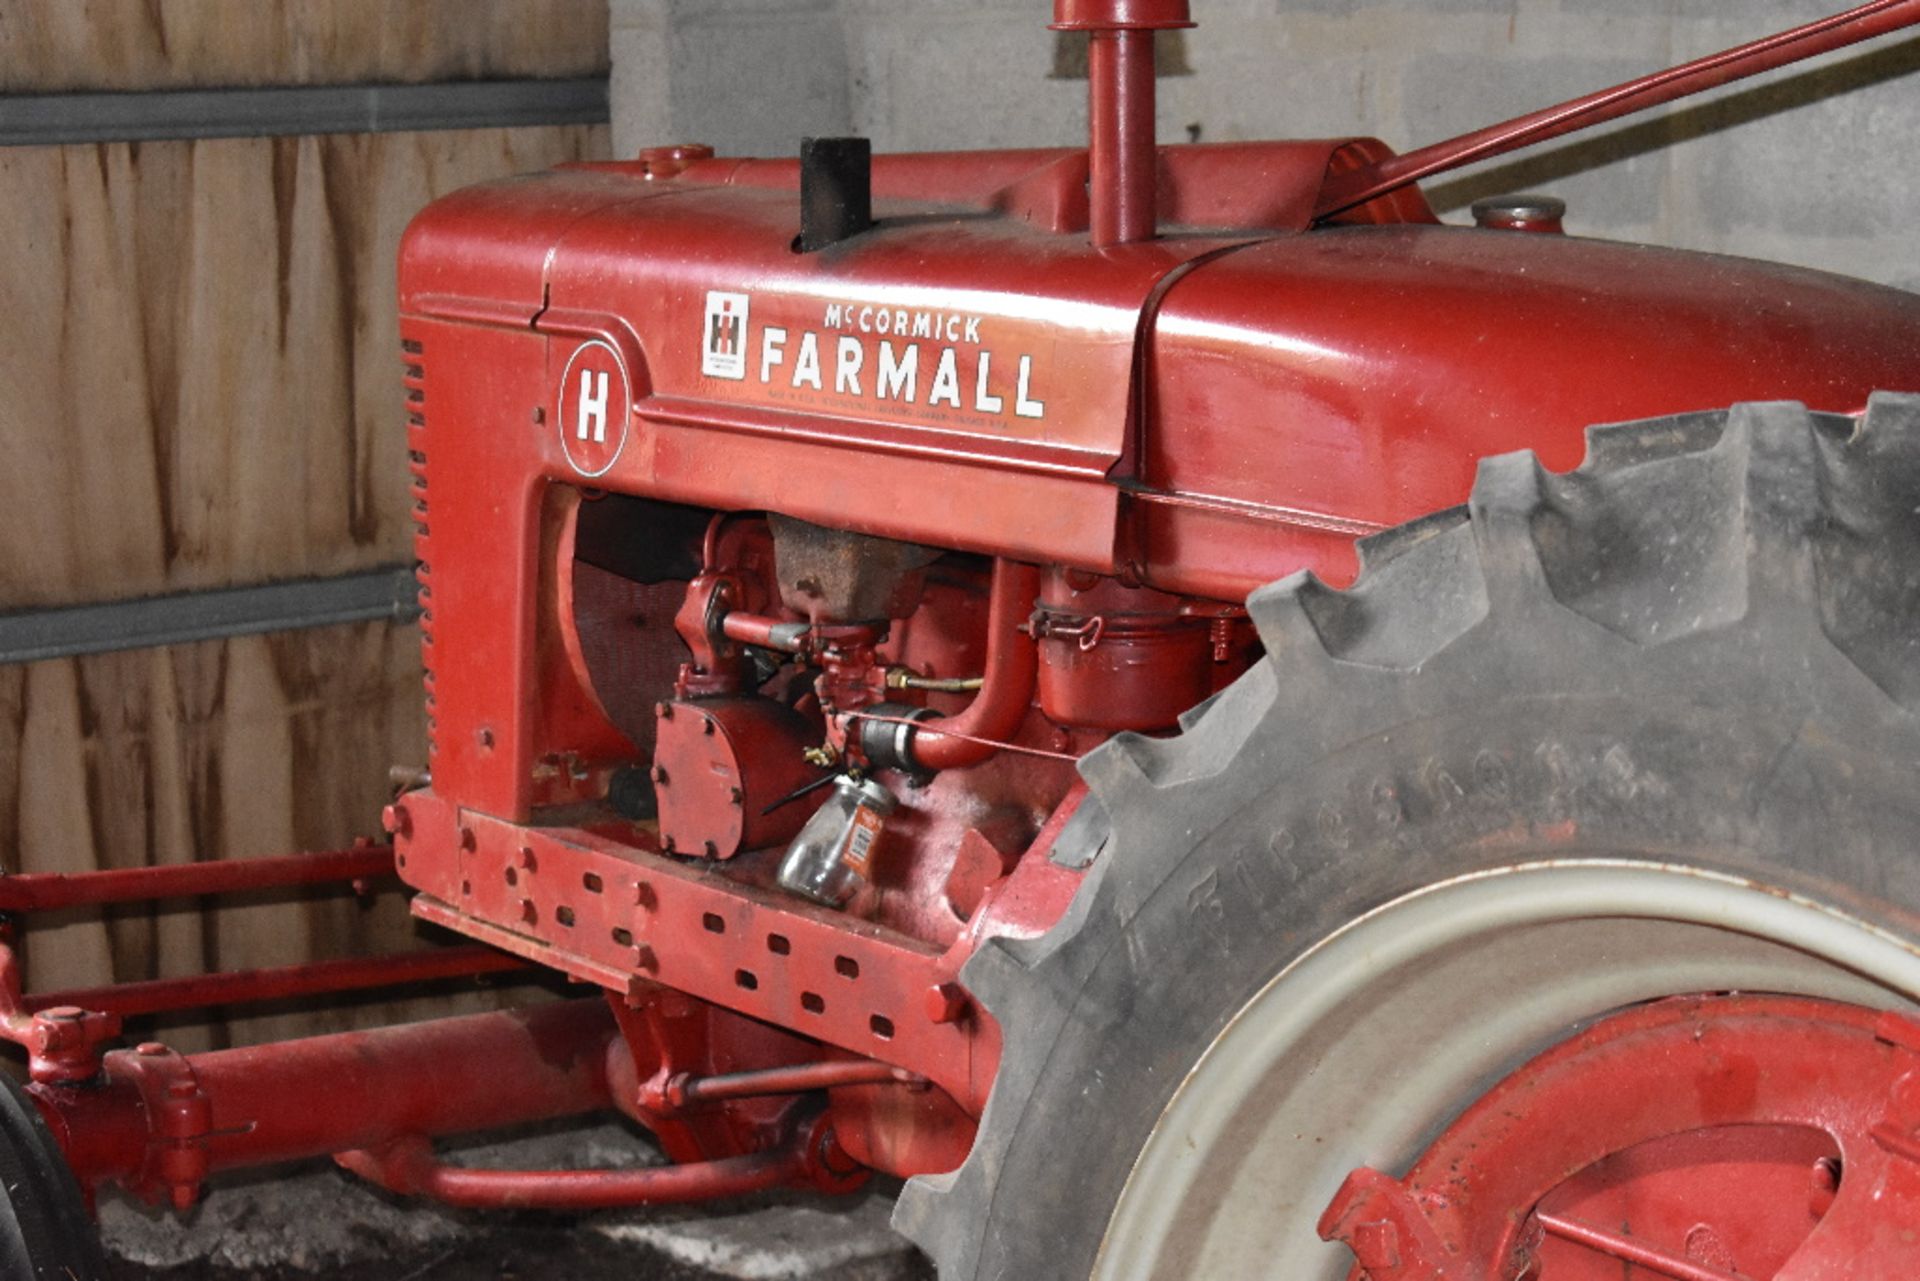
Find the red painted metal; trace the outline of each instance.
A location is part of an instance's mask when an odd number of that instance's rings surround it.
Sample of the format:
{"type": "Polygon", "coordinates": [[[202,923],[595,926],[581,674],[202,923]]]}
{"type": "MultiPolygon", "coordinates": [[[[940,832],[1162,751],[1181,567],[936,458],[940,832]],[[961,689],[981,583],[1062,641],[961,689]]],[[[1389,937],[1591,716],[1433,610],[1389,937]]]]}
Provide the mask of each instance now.
{"type": "MultiPolygon", "coordinates": [[[[521,967],[522,962],[488,947],[455,947],[373,958],[349,958],[285,967],[123,983],[94,988],[25,995],[11,927],[0,927],[0,1037],[27,1048],[31,1079],[47,1084],[91,1082],[100,1074],[102,1051],[121,1033],[122,1017],[227,1004],[254,1003],[493,973],[521,967]]],[[[28,874],[0,878],[0,910],[14,915],[180,897],[298,887],[342,881],[358,885],[394,873],[394,851],[364,840],[344,851],[68,874],[28,874]]]]}
{"type": "MultiPolygon", "coordinates": [[[[929,853],[966,846],[962,833],[981,830],[982,812],[1001,815],[984,828],[1011,852],[1048,850],[1078,800],[1074,791],[1037,833],[1004,806],[1043,787],[1069,791],[1071,770],[997,758],[969,771],[946,774],[905,799],[924,838],[875,862],[875,883],[846,915],[807,906],[764,886],[772,871],[763,852],[744,855],[724,864],[688,863],[646,852],[632,828],[527,828],[456,811],[429,790],[408,796],[413,841],[461,849],[461,862],[435,872],[415,904],[416,914],[610,989],[627,1001],[647,1003],[667,989],[709,1020],[661,1067],[643,1067],[634,1088],[640,1098],[659,1098],[672,1077],[754,1070],[805,1061],[822,1053],[800,1041],[727,1054],[720,1035],[738,1011],[742,1028],[782,1027],[924,1077],[939,1087],[904,1109],[939,1126],[920,1137],[872,1131],[898,1122],[894,1104],[861,1096],[849,1115],[836,1088],[835,1132],[861,1160],[901,1174],[952,1168],[964,1154],[998,1059],[998,1030],[963,1001],[932,1010],[929,992],[958,992],[957,970],[982,939],[999,934],[1035,936],[1063,911],[1080,874],[1035,854],[1013,859],[972,894],[964,927],[942,894],[948,866],[929,853]],[[517,912],[522,899],[534,905],[508,928],[490,922],[517,912]]],[[[668,1141],[677,1160],[724,1155],[733,1140],[711,1134],[668,1141]]],[[[651,1060],[672,1021],[642,1028],[634,1057],[651,1060]]],[[[645,1104],[635,1113],[658,1129],[662,1114],[645,1104]]]]}
{"type": "MultiPolygon", "coordinates": [[[[529,828],[468,814],[464,826],[472,839],[459,864],[422,879],[414,914],[627,996],[638,996],[646,983],[658,983],[861,1055],[911,1069],[959,1098],[983,1102],[993,1065],[981,1062],[969,1028],[922,1019],[921,993],[954,977],[965,955],[828,909],[813,907],[747,879],[766,871],[764,857],[744,854],[725,865],[683,863],[581,828],[529,828]],[[602,888],[594,893],[581,889],[591,875],[602,888]]],[[[419,842],[458,844],[456,812],[434,792],[410,798],[419,842]]]]}
{"type": "Polygon", "coordinates": [[[120,1034],[121,1020],[117,1013],[60,1003],[37,1009],[30,1007],[24,995],[20,961],[15,948],[12,923],[0,923],[0,1037],[28,1050],[30,1075],[34,1080],[69,1081],[90,1079],[97,1071],[102,1047],[120,1034]]]}
{"type": "Polygon", "coordinates": [[[1145,581],[1161,590],[1229,600],[1301,567],[1339,585],[1353,578],[1355,537],[1466,500],[1479,458],[1529,448],[1556,471],[1575,467],[1585,452],[1582,424],[1630,420],[1755,399],[1797,400],[1831,412],[1858,412],[1872,388],[1920,386],[1920,297],[1793,268],[1591,240],[1418,226],[1347,229],[1265,241],[1191,271],[1169,292],[1156,317],[1138,478],[1130,491],[1145,581]]]}
{"type": "Polygon", "coordinates": [[[1155,97],[1153,36],[1150,31],[1120,30],[1093,33],[1089,50],[1091,131],[1089,155],[1092,242],[1098,247],[1151,239],[1156,225],[1154,158],[1155,97]]]}
{"type": "Polygon", "coordinates": [[[1036,599],[1040,577],[1034,568],[1001,559],[994,567],[987,626],[988,635],[984,684],[964,711],[916,730],[909,748],[916,763],[933,770],[959,768],[985,760],[994,750],[980,741],[1010,738],[1025,718],[1032,700],[1037,664],[1036,650],[1031,638],[1020,634],[1036,599]]]}
{"type": "Polygon", "coordinates": [[[478,1169],[449,1165],[436,1159],[425,1138],[407,1137],[377,1152],[357,1151],[338,1153],[334,1159],[344,1168],[394,1193],[426,1197],[457,1208],[575,1211],[691,1202],[750,1194],[798,1182],[806,1170],[806,1153],[798,1146],[709,1161],[637,1169],[585,1170],[522,1170],[478,1169]]]}
{"type": "MultiPolygon", "coordinates": [[[[1323,175],[1372,162],[1387,150],[1371,138],[1308,142],[1282,141],[1193,144],[1158,148],[1156,202],[1162,226],[1269,232],[1307,229],[1323,175]]],[[[1014,219],[1057,235],[1081,236],[1090,232],[1090,160],[1085,149],[1051,148],[885,155],[873,158],[873,194],[877,200],[922,202],[1014,219]]],[[[658,173],[647,163],[577,164],[568,169],[626,173],[644,179],[683,178],[691,182],[797,192],[798,168],[796,160],[723,158],[682,166],[670,174],[658,173]]],[[[1387,202],[1401,220],[1436,220],[1417,193],[1407,200],[1387,202]]]]}
{"type": "Polygon", "coordinates": [[[1677,1281],[1748,1281],[1741,1273],[1694,1262],[1672,1252],[1647,1245],[1623,1234],[1549,1214],[1538,1214],[1536,1220],[1546,1233],[1585,1247],[1595,1254],[1617,1260],[1677,1281]]]}
{"type": "Polygon", "coordinates": [[[926,1086],[924,1079],[897,1067],[875,1061],[833,1059],[769,1069],[703,1077],[683,1075],[667,1082],[665,1102],[676,1107],[734,1099],[798,1093],[857,1085],[897,1084],[926,1086]]]}
{"type": "MultiPolygon", "coordinates": [[[[754,618],[777,603],[777,592],[772,588],[774,550],[767,522],[718,514],[709,523],[703,543],[700,572],[690,583],[673,625],[691,655],[675,684],[680,697],[710,697],[741,692],[747,688],[748,670],[741,644],[760,644],[769,637],[730,638],[725,631],[725,618],[737,613],[754,618]]],[[[779,621],[768,619],[769,630],[779,621]]]]}
{"type": "Polygon", "coordinates": [[[1089,161],[1090,230],[1092,244],[1101,247],[1150,239],[1155,235],[1157,199],[1154,37],[1157,30],[1191,27],[1186,0],[1056,0],[1052,29],[1089,34],[1089,161]]]}
{"type": "Polygon", "coordinates": [[[614,1021],[601,1001],[578,1001],[191,1055],[154,1045],[108,1053],[99,1078],[71,1084],[37,1082],[28,1087],[84,1188],[116,1183],[140,1195],[190,1203],[206,1175],[220,1170],[379,1146],[406,1135],[432,1135],[498,1127],[608,1108],[608,1058],[618,1044],[614,1021]]]}
{"type": "Polygon", "coordinates": [[[171,898],[232,893],[389,877],[395,873],[392,849],[367,843],[347,850],[67,873],[30,873],[0,876],[0,913],[20,913],[171,898]]]}
{"type": "Polygon", "coordinates": [[[1920,0],[1873,0],[1854,9],[1526,115],[1344,173],[1329,181],[1316,204],[1315,218],[1327,218],[1430,176],[1624,116],[1920,23],[1920,0]]]}
{"type": "Polygon", "coordinates": [[[1512,198],[1496,197],[1476,201],[1472,207],[1475,225],[1488,229],[1539,234],[1565,235],[1564,202],[1551,198],[1543,199],[1521,196],[1512,198]]]}
{"type": "Polygon", "coordinates": [[[796,636],[790,630],[794,625],[776,618],[756,616],[737,611],[730,611],[723,616],[720,629],[726,638],[743,644],[794,652],[798,648],[805,631],[796,636]]]}
{"type": "MultiPolygon", "coordinates": [[[[1577,457],[1584,424],[1753,395],[1856,410],[1871,387],[1915,382],[1911,297],[1804,273],[1583,242],[1532,245],[1443,228],[1370,228],[1278,238],[1226,253],[1238,240],[1175,235],[1103,253],[1015,220],[957,216],[947,224],[903,201],[916,220],[841,251],[831,272],[818,257],[789,253],[790,193],[695,183],[696,168],[666,183],[575,171],[553,181],[598,184],[606,207],[574,223],[553,252],[552,295],[576,329],[633,334],[633,349],[676,354],[645,361],[653,392],[635,401],[642,427],[601,485],[697,505],[779,509],[825,524],[1137,578],[1164,590],[1237,602],[1253,587],[1302,567],[1346,578],[1354,535],[1460,500],[1479,456],[1534,445],[1561,463],[1577,457]],[[832,393],[830,343],[856,342],[870,373],[883,337],[856,329],[890,280],[915,280],[916,308],[887,315],[978,316],[1000,422],[936,421],[923,407],[832,393]],[[740,384],[699,375],[703,297],[756,281],[746,332],[751,367],[740,384]],[[1014,388],[996,381],[1021,353],[1035,357],[1028,386],[1048,415],[1032,425],[1011,415],[1014,388]],[[791,385],[805,333],[817,334],[826,392],[791,385]],[[763,387],[758,357],[770,326],[788,335],[763,387]],[[854,332],[824,329],[824,317],[852,294],[854,332]],[[637,239],[659,247],[641,280],[628,249],[637,239]],[[1744,305],[1757,291],[1795,299],[1763,315],[1744,305]],[[1135,436],[1142,442],[1134,475],[1110,475],[1135,436]],[[913,495],[876,512],[873,494],[913,495]],[[1154,380],[1133,392],[1136,359],[1154,380]],[[1036,289],[1069,302],[1032,305],[1036,289]]],[[[458,365],[489,364],[489,378],[432,387],[450,420],[470,424],[435,488],[433,542],[502,547],[503,515],[536,509],[530,497],[470,506],[469,494],[508,495],[566,480],[566,463],[541,435],[496,419],[503,404],[554,403],[538,335],[451,325],[416,314],[419,340],[452,343],[458,365]]],[[[492,813],[522,814],[529,763],[554,743],[502,739],[489,755],[474,749],[477,709],[523,697],[536,708],[550,701],[504,641],[537,618],[512,589],[519,572],[435,588],[434,626],[456,626],[492,692],[469,700],[465,670],[436,670],[437,778],[492,813]]],[[[457,199],[416,224],[409,255],[463,257],[475,229],[457,199]]],[[[922,343],[921,394],[943,344],[922,343]]],[[[553,336],[555,379],[573,338],[553,336]]]]}
{"type": "Polygon", "coordinates": [[[1730,996],[1670,999],[1609,1018],[1528,1063],[1469,1107],[1399,1180],[1366,1168],[1351,1176],[1320,1220],[1321,1235],[1354,1248],[1354,1281],[1431,1281],[1524,1275],[1542,1281],[1604,1281],[1632,1274],[1700,1281],[1838,1281],[1842,1278],[1908,1276],[1920,1271],[1920,1237],[1902,1228],[1920,1215],[1920,1025],[1907,1016],[1799,998],[1730,996]]]}
{"type": "Polygon", "coordinates": [[[652,777],[658,806],[658,829],[661,849],[714,858],[731,858],[742,850],[784,843],[794,835],[819,803],[820,795],[794,797],[795,792],[820,778],[820,771],[806,762],[802,751],[822,740],[821,726],[774,699],[734,696],[664,703],[659,706],[652,777]]]}
{"type": "Polygon", "coordinates": [[[1039,706],[1056,722],[1107,731],[1172,729],[1179,717],[1244,670],[1250,655],[1246,646],[1234,644],[1230,633],[1220,642],[1215,625],[1224,619],[1192,608],[1197,603],[1147,589],[1127,588],[1111,579],[1056,570],[1048,574],[1030,628],[1039,645],[1039,706]]]}

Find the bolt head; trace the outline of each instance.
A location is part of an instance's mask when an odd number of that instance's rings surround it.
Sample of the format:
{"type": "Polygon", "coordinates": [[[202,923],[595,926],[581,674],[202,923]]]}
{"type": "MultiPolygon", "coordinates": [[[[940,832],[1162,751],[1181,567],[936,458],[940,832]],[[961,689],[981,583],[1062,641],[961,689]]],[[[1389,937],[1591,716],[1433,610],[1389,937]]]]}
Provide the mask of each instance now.
{"type": "Polygon", "coordinates": [[[1819,1158],[1812,1167],[1808,1203],[1809,1212],[1816,1217],[1823,1217],[1831,1208],[1837,1197],[1841,1176],[1839,1162],[1831,1158],[1819,1158]]]}
{"type": "Polygon", "coordinates": [[[968,1009],[969,1000],[963,989],[956,983],[944,982],[930,987],[925,994],[925,1012],[929,1020],[937,1024],[957,1022],[968,1009]]]}
{"type": "Polygon", "coordinates": [[[1357,1224],[1348,1243],[1357,1261],[1365,1270],[1374,1271],[1398,1268],[1401,1262],[1397,1230],[1392,1223],[1383,1220],[1357,1224]]]}
{"type": "Polygon", "coordinates": [[[404,837],[410,834],[411,828],[410,814],[404,805],[390,804],[383,808],[381,818],[383,830],[389,834],[404,837]]]}
{"type": "Polygon", "coordinates": [[[159,1057],[168,1054],[168,1048],[163,1043],[151,1042],[143,1042],[136,1046],[135,1053],[142,1057],[159,1057]]]}
{"type": "Polygon", "coordinates": [[[710,158],[714,155],[714,148],[704,144],[694,143],[653,147],[642,150],[637,157],[647,178],[670,177],[680,172],[693,162],[710,158]]]}

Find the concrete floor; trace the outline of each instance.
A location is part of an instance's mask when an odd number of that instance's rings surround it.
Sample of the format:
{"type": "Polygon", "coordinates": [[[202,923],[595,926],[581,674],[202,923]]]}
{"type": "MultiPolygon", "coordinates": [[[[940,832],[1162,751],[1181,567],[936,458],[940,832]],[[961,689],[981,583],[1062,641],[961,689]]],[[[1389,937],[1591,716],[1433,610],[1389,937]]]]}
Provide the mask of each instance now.
{"type": "MultiPolygon", "coordinates": [[[[932,1268],[886,1224],[892,1206],[883,1189],[835,1201],[775,1194],[716,1205],[559,1216],[530,1213],[495,1215],[448,1211],[391,1197],[326,1163],[289,1167],[273,1175],[221,1181],[185,1219],[122,1199],[105,1200],[100,1208],[101,1230],[120,1281],[244,1281],[513,1281],[562,1277],[582,1281],[932,1281],[932,1268]]],[[[607,1124],[585,1129],[550,1129],[450,1151],[461,1164],[546,1168],[630,1166],[660,1162],[658,1151],[625,1126],[607,1124]]]]}

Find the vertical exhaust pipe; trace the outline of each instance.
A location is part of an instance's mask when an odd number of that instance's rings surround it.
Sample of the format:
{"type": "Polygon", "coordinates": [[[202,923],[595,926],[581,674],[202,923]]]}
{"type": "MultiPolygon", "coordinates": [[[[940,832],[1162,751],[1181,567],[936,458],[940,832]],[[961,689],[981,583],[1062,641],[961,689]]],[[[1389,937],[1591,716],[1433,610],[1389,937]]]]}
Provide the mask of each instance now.
{"type": "Polygon", "coordinates": [[[1155,34],[1158,30],[1192,27],[1187,0],[1055,0],[1053,30],[1089,33],[1089,135],[1091,240],[1098,247],[1153,239],[1156,231],[1155,34]]]}

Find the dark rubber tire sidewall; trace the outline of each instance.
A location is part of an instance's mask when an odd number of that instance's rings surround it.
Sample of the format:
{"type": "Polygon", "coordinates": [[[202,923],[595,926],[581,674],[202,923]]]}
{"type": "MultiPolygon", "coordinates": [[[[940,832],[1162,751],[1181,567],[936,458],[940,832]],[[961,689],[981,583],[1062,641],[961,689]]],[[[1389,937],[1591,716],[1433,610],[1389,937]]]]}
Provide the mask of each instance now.
{"type": "Polygon", "coordinates": [[[1594,431],[1580,471],[1551,477],[1524,454],[1487,460],[1470,504],[1371,539],[1356,587],[1338,594],[1301,575],[1263,590],[1249,603],[1269,657],[1165,741],[1122,735],[1083,762],[1106,842],[1066,918],[1041,941],[993,943],[973,956],[962,976],[1005,1031],[1000,1073],[972,1155],[954,1175],[910,1182],[895,1220],[932,1252],[946,1281],[1088,1276],[1133,1163],[1181,1082],[1235,1014],[1291,962],[1361,916],[1410,893],[1473,873],[1539,861],[1631,860],[1710,872],[1850,915],[1912,950],[1920,934],[1920,397],[1885,396],[1859,421],[1771,403],[1594,431]]]}
{"type": "Polygon", "coordinates": [[[33,1103],[9,1077],[0,1081],[0,1187],[7,1194],[0,1202],[0,1276],[11,1281],[102,1281],[110,1275],[95,1229],[86,1213],[80,1190],[33,1103]]]}
{"type": "Polygon", "coordinates": [[[1709,868],[1856,907],[1863,895],[1920,909],[1916,859],[1886,875],[1886,860],[1861,857],[1868,849],[1920,849],[1912,776],[1887,760],[1849,751],[1797,762],[1768,796],[1745,788],[1754,759],[1792,733],[1767,708],[1710,714],[1672,704],[1656,721],[1629,695],[1613,703],[1501,705],[1377,733],[1252,801],[1194,848],[1126,921],[1097,915],[1048,964],[1051,972],[1086,974],[1001,1167],[978,1276],[1087,1276],[1132,1163],[1176,1087],[1234,1014],[1300,952],[1376,906],[1448,878],[1542,858],[1625,857],[1709,868]],[[1729,845],[1726,808],[1749,802],[1747,840],[1729,845]],[[1643,804],[1656,782],[1666,801],[1643,804]],[[1845,807],[1820,803],[1821,795],[1847,798],[1845,807]],[[1620,732],[1637,715],[1640,732],[1620,732]]]}

